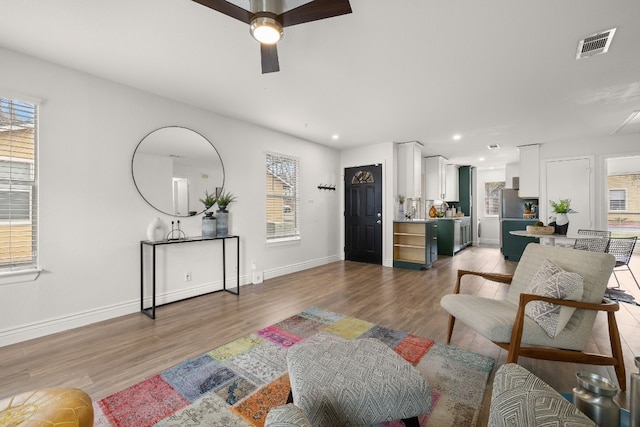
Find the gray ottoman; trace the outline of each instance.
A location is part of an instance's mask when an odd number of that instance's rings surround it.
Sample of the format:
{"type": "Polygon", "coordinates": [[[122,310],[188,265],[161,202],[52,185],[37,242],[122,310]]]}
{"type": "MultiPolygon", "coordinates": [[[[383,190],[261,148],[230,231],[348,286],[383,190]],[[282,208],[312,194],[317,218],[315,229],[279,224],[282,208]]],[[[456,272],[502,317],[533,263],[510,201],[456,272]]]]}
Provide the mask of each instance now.
{"type": "Polygon", "coordinates": [[[338,342],[328,342],[301,344],[290,348],[286,356],[290,378],[293,401],[306,415],[312,425],[324,427],[354,425],[368,425],[386,421],[403,419],[406,425],[419,426],[417,416],[431,411],[432,401],[430,386],[418,370],[378,339],[357,339],[338,342]]]}

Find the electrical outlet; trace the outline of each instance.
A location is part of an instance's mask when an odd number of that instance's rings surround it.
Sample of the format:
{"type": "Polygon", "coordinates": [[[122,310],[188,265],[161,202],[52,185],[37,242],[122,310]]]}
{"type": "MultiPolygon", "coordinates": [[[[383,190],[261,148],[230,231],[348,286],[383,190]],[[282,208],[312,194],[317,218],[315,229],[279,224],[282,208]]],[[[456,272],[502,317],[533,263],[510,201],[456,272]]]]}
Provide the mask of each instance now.
{"type": "Polygon", "coordinates": [[[185,281],[187,282],[192,280],[192,277],[191,272],[186,272],[184,276],[185,277],[185,281]]]}

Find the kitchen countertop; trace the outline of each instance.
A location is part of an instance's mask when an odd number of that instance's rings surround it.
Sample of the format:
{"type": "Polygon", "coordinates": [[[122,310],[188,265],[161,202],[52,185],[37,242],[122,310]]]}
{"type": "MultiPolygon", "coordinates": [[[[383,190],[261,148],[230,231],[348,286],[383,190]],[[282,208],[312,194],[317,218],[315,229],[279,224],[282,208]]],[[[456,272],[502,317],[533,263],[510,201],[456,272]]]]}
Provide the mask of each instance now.
{"type": "Polygon", "coordinates": [[[502,221],[537,221],[540,219],[536,218],[528,219],[522,218],[501,218],[502,221]]]}

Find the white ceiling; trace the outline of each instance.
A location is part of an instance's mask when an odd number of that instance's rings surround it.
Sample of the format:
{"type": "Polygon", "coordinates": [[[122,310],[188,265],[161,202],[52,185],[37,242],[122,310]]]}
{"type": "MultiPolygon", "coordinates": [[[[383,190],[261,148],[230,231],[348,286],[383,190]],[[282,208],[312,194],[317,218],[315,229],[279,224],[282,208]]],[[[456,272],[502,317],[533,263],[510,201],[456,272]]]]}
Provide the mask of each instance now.
{"type": "Polygon", "coordinates": [[[440,154],[459,164],[487,165],[502,164],[517,160],[516,146],[535,143],[549,144],[610,135],[640,104],[640,0],[545,0],[527,1],[501,0],[351,0],[353,14],[288,27],[278,47],[281,72],[262,75],[260,69],[259,45],[251,38],[247,25],[188,0],[0,0],[0,46],[15,50],[232,117],[241,119],[328,146],[343,148],[382,142],[420,140],[426,154],[440,154]],[[579,39],[616,26],[617,30],[608,54],[580,60],[574,59],[579,39]],[[488,151],[488,144],[500,144],[503,149],[488,151]],[[456,133],[463,135],[460,141],[450,139],[456,133]],[[340,140],[332,140],[332,134],[340,134],[340,140]]]}

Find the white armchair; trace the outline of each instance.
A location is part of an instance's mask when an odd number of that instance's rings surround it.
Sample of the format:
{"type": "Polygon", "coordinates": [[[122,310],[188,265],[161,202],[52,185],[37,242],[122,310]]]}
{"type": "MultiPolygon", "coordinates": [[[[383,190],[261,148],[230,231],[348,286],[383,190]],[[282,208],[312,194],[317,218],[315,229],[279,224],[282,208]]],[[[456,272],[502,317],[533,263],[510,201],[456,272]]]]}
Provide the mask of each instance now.
{"type": "MultiPolygon", "coordinates": [[[[626,390],[625,369],[619,333],[614,313],[619,309],[619,304],[602,299],[616,260],[612,255],[559,247],[547,246],[532,243],[527,246],[513,275],[496,274],[459,270],[454,292],[441,298],[441,306],[450,313],[447,343],[450,342],[456,320],[460,320],[480,334],[508,351],[507,363],[517,363],[519,356],[542,359],[599,365],[614,365],[620,389],[626,390]],[[582,278],[583,296],[576,301],[530,293],[533,278],[539,275],[549,261],[569,275],[576,273],[582,278]],[[505,301],[461,293],[461,278],[471,275],[479,276],[491,281],[510,284],[505,301]],[[565,307],[571,310],[563,315],[568,322],[560,326],[554,336],[544,329],[544,324],[525,314],[525,307],[533,301],[555,304],[554,310],[565,307]],[[592,354],[584,351],[598,311],[606,311],[612,355],[592,354]]],[[[557,282],[554,287],[561,287],[563,283],[557,282]]]]}

